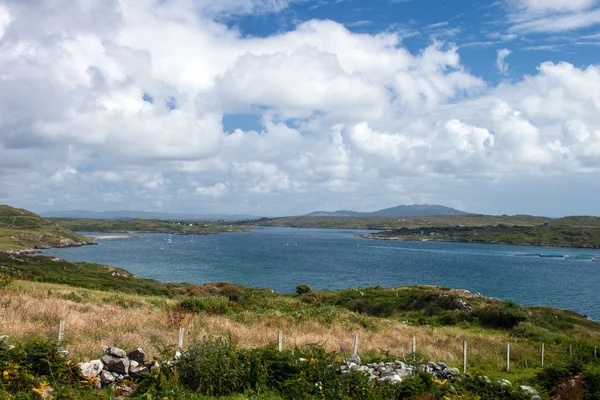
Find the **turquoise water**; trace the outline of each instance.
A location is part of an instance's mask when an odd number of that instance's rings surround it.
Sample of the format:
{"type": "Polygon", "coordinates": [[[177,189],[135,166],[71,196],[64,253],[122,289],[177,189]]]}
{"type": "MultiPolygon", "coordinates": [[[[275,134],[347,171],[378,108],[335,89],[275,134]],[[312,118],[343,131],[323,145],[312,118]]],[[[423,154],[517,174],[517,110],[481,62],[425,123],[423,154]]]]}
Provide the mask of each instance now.
{"type": "Polygon", "coordinates": [[[585,253],[600,256],[600,251],[576,249],[550,249],[546,248],[456,243],[377,241],[356,238],[357,231],[283,228],[269,228],[255,231],[193,237],[174,235],[172,244],[166,244],[166,234],[141,234],[134,239],[103,240],[99,246],[47,250],[47,253],[73,261],[87,261],[107,264],[124,268],[139,276],[170,282],[201,283],[215,281],[227,281],[248,286],[265,287],[284,292],[293,291],[298,284],[306,283],[316,289],[338,289],[350,287],[380,285],[388,287],[400,285],[427,284],[466,289],[502,299],[510,299],[526,305],[548,305],[580,312],[600,321],[600,306],[598,302],[598,289],[600,285],[600,263],[587,260],[571,260],[560,258],[516,257],[514,253],[531,253],[572,255],[585,253]]]}

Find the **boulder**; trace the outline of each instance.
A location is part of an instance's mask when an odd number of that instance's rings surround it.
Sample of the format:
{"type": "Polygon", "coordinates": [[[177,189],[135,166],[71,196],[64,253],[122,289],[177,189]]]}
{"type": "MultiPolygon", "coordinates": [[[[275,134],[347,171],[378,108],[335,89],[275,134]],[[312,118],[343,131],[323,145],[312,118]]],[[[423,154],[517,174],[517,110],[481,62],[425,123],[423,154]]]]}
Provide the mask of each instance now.
{"type": "Polygon", "coordinates": [[[111,372],[115,372],[121,374],[128,374],[129,370],[129,365],[130,363],[128,358],[120,358],[108,355],[104,355],[101,360],[104,365],[104,369],[111,372]]]}
{"type": "Polygon", "coordinates": [[[531,395],[530,399],[533,400],[540,400],[541,398],[537,390],[534,388],[530,386],[522,385],[521,387],[520,385],[520,390],[528,395],[531,395]]]}
{"type": "Polygon", "coordinates": [[[511,382],[505,379],[501,379],[495,382],[500,386],[505,387],[510,387],[512,386],[511,382]]]}
{"type": "Polygon", "coordinates": [[[113,356],[114,357],[123,358],[127,357],[127,355],[125,351],[121,349],[116,347],[104,346],[103,350],[105,355],[113,356]]]}
{"type": "Polygon", "coordinates": [[[148,368],[149,371],[155,371],[160,369],[160,365],[158,361],[154,360],[144,364],[146,368],[148,368]]]}
{"type": "Polygon", "coordinates": [[[103,370],[100,374],[100,379],[103,385],[104,384],[109,384],[115,381],[115,379],[114,375],[110,372],[106,370],[103,370]]]}
{"type": "Polygon", "coordinates": [[[146,372],[149,372],[149,368],[148,368],[143,364],[141,364],[136,361],[130,359],[129,373],[132,375],[135,375],[146,372]]]}
{"type": "Polygon", "coordinates": [[[349,359],[349,361],[359,365],[361,364],[361,359],[359,355],[357,354],[352,354],[349,359]]]}
{"type": "Polygon", "coordinates": [[[141,364],[143,364],[147,361],[147,357],[146,354],[142,348],[137,348],[132,351],[128,354],[128,358],[137,362],[141,364]]]}
{"type": "Polygon", "coordinates": [[[92,360],[88,362],[83,362],[78,364],[81,374],[85,378],[93,378],[98,376],[104,368],[104,366],[101,360],[92,360]]]}

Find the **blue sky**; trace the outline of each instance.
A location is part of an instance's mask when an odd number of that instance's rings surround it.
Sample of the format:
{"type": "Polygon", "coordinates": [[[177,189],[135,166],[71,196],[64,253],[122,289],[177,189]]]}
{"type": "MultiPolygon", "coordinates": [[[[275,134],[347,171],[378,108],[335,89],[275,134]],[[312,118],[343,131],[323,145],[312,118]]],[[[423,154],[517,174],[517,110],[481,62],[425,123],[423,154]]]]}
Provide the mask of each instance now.
{"type": "Polygon", "coordinates": [[[76,0],[47,3],[6,0],[0,6],[0,201],[38,211],[73,209],[109,210],[124,209],[262,215],[287,215],[338,209],[371,210],[411,203],[441,204],[472,212],[493,214],[598,215],[600,164],[600,0],[496,0],[492,1],[376,0],[136,0],[76,0]]]}

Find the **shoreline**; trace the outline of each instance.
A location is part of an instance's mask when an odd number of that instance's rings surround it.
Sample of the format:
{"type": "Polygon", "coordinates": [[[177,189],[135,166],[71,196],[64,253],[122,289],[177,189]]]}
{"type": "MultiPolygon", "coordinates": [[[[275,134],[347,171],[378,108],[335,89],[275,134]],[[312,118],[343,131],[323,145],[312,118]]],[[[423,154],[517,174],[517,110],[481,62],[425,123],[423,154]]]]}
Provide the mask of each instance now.
{"type": "Polygon", "coordinates": [[[132,235],[114,235],[94,236],[90,235],[85,237],[95,240],[110,240],[127,239],[131,239],[139,237],[140,236],[132,235]]]}
{"type": "Polygon", "coordinates": [[[418,238],[396,236],[382,237],[367,235],[357,235],[356,237],[363,239],[371,240],[394,241],[423,242],[434,242],[457,243],[479,244],[500,245],[507,245],[527,247],[534,247],[555,248],[560,249],[562,248],[579,249],[600,250],[600,246],[580,246],[562,245],[540,244],[536,244],[519,242],[515,243],[516,242],[482,241],[442,239],[418,238]]]}
{"type": "Polygon", "coordinates": [[[98,243],[91,241],[93,242],[76,242],[71,244],[67,244],[61,245],[61,244],[53,246],[49,245],[39,245],[32,248],[26,249],[10,249],[4,252],[11,254],[43,254],[43,250],[46,250],[54,248],[65,248],[80,247],[92,245],[98,245],[98,243]]]}

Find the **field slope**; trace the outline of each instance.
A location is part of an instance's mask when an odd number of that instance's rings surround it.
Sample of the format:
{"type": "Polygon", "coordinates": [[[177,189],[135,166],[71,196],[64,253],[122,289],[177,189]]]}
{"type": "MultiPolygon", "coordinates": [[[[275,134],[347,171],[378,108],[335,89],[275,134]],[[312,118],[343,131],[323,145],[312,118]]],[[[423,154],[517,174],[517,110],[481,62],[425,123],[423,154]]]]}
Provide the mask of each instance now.
{"type": "Polygon", "coordinates": [[[0,205],[0,251],[30,249],[35,248],[62,247],[73,246],[92,243],[91,240],[75,233],[68,229],[25,209],[14,208],[7,205],[0,205]]]}

